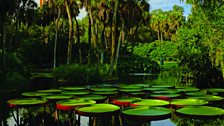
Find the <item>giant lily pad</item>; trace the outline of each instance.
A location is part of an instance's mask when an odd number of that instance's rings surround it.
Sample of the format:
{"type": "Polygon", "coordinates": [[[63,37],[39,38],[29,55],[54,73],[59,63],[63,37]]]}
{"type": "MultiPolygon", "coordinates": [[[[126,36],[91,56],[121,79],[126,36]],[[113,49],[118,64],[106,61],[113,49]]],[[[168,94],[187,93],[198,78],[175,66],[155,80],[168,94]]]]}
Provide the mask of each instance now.
{"type": "Polygon", "coordinates": [[[223,97],[219,96],[211,95],[206,95],[202,96],[193,96],[190,98],[200,99],[208,101],[219,101],[223,100],[223,97]]]}
{"type": "Polygon", "coordinates": [[[175,88],[175,86],[173,85],[153,85],[150,87],[159,88],[175,88]]]}
{"type": "Polygon", "coordinates": [[[148,92],[155,91],[160,91],[167,90],[167,88],[163,88],[159,87],[158,88],[154,87],[149,87],[147,88],[143,88],[144,91],[150,91],[148,92]]]}
{"type": "Polygon", "coordinates": [[[52,93],[36,92],[26,92],[22,93],[23,96],[32,97],[38,97],[43,96],[52,95],[52,93]]]}
{"type": "Polygon", "coordinates": [[[142,88],[142,86],[132,85],[124,85],[119,87],[122,89],[135,89],[142,88]]]}
{"type": "Polygon", "coordinates": [[[43,96],[42,98],[50,100],[61,100],[73,98],[74,97],[70,95],[57,94],[53,95],[43,96]]]}
{"type": "Polygon", "coordinates": [[[121,89],[118,91],[123,92],[129,93],[134,92],[141,92],[143,90],[141,89],[137,89],[139,88],[135,89],[121,89]]]}
{"type": "Polygon", "coordinates": [[[46,90],[39,90],[36,92],[49,93],[59,93],[63,91],[64,90],[56,89],[50,89],[46,90]]]}
{"type": "Polygon", "coordinates": [[[191,96],[197,96],[206,95],[208,93],[205,91],[199,91],[197,92],[189,92],[185,93],[186,95],[191,96]]]}
{"type": "Polygon", "coordinates": [[[124,116],[132,119],[145,120],[147,121],[152,120],[152,121],[166,119],[171,117],[171,110],[167,109],[168,108],[158,107],[153,107],[143,106],[139,106],[141,107],[128,108],[121,111],[122,115],[124,115],[124,116]]]}
{"type": "Polygon", "coordinates": [[[120,108],[120,107],[115,105],[109,104],[92,104],[92,105],[81,107],[79,107],[75,108],[77,114],[78,113],[79,115],[88,116],[102,116],[111,115],[116,113],[119,112],[120,108]]]}
{"type": "Polygon", "coordinates": [[[103,101],[105,101],[107,97],[106,96],[98,95],[83,95],[85,96],[80,96],[77,98],[85,99],[94,100],[98,102],[103,101]]]}
{"type": "Polygon", "coordinates": [[[224,89],[222,88],[211,88],[206,90],[209,90],[207,91],[219,93],[224,93],[224,89]]]}
{"type": "Polygon", "coordinates": [[[138,100],[138,101],[142,99],[141,98],[131,97],[120,97],[122,98],[117,98],[112,101],[113,104],[121,106],[129,106],[131,102],[138,100]]]}
{"type": "Polygon", "coordinates": [[[90,91],[82,90],[84,91],[65,91],[61,92],[61,94],[70,95],[86,95],[90,93],[90,91]]]}
{"type": "Polygon", "coordinates": [[[208,104],[208,101],[203,100],[199,99],[187,98],[189,99],[176,99],[171,102],[172,105],[181,106],[188,106],[199,105],[203,105],[208,104]]]}
{"type": "Polygon", "coordinates": [[[67,86],[65,87],[60,87],[59,89],[65,90],[69,90],[70,91],[71,90],[73,91],[76,90],[74,91],[79,90],[83,90],[88,89],[86,87],[82,86],[67,86]]]}
{"type": "Polygon", "coordinates": [[[115,95],[119,92],[115,91],[95,91],[90,93],[93,93],[91,94],[100,95],[105,95],[103,96],[107,95],[105,96],[111,95],[115,95]]]}
{"type": "Polygon", "coordinates": [[[86,99],[68,99],[70,100],[66,100],[58,101],[56,104],[56,108],[60,110],[74,110],[72,109],[76,106],[80,106],[94,104],[97,102],[92,100],[86,99]]]}
{"type": "Polygon", "coordinates": [[[194,117],[199,118],[203,117],[201,118],[207,119],[213,117],[220,117],[222,116],[223,118],[224,114],[224,110],[219,108],[207,106],[188,106],[190,107],[186,107],[176,110],[176,113],[181,116],[194,117]]]}
{"type": "Polygon", "coordinates": [[[169,105],[169,102],[164,100],[152,99],[143,99],[141,100],[137,100],[132,102],[131,106],[164,106],[169,105]]]}
{"type": "Polygon", "coordinates": [[[192,87],[185,87],[187,88],[184,88],[176,89],[181,92],[193,92],[201,90],[200,89],[192,87]]]}
{"type": "Polygon", "coordinates": [[[91,88],[91,90],[96,91],[104,92],[105,91],[117,91],[119,89],[115,88],[103,87],[105,88],[91,88]]]}
{"type": "Polygon", "coordinates": [[[9,106],[13,107],[14,106],[23,106],[38,105],[43,104],[47,102],[47,101],[43,99],[31,98],[22,98],[18,99],[13,99],[6,102],[10,105],[9,106]]]}
{"type": "Polygon", "coordinates": [[[158,91],[153,91],[154,94],[158,94],[156,93],[161,94],[176,94],[180,92],[181,91],[175,90],[164,90],[160,91],[156,90],[158,91]]]}
{"type": "Polygon", "coordinates": [[[182,95],[178,94],[151,94],[150,96],[157,99],[165,100],[169,100],[180,97],[182,95]]]}

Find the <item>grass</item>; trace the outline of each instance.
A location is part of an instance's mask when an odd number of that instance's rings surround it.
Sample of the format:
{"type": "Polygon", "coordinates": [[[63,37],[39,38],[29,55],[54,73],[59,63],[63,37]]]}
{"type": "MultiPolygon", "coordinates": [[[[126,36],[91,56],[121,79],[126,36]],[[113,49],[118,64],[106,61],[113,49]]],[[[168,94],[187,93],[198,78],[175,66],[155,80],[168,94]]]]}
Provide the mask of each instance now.
{"type": "Polygon", "coordinates": [[[160,61],[157,61],[161,68],[166,70],[169,69],[174,69],[178,68],[178,64],[177,61],[164,61],[164,64],[162,65],[161,66],[160,61]]]}

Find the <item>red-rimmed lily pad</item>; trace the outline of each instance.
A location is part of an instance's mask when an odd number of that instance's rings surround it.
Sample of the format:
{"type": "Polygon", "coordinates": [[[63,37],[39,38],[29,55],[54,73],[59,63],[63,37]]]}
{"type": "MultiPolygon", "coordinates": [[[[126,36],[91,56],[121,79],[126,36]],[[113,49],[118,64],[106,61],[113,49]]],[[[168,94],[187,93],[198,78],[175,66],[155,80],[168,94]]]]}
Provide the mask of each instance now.
{"type": "Polygon", "coordinates": [[[193,96],[190,98],[200,99],[208,101],[220,101],[224,99],[224,98],[220,96],[210,95],[206,95],[202,96],[193,96]]]}
{"type": "Polygon", "coordinates": [[[153,98],[164,100],[166,100],[170,101],[172,99],[178,98],[182,96],[179,94],[151,94],[150,96],[153,98]]]}
{"type": "Polygon", "coordinates": [[[172,105],[176,105],[177,107],[186,106],[195,106],[204,105],[208,104],[208,101],[203,100],[199,99],[188,98],[186,99],[174,99],[171,103],[172,105]]]}
{"type": "Polygon", "coordinates": [[[124,117],[127,117],[133,119],[149,121],[152,120],[150,121],[161,120],[166,119],[171,117],[172,111],[170,109],[161,107],[151,107],[145,106],[141,106],[139,107],[133,107],[127,108],[123,110],[121,111],[123,112],[121,112],[124,117]]]}
{"type": "Polygon", "coordinates": [[[85,116],[103,116],[110,115],[110,116],[114,114],[119,112],[120,111],[120,107],[115,105],[109,104],[92,104],[92,105],[80,107],[75,108],[77,114],[85,116]]]}
{"type": "Polygon", "coordinates": [[[85,95],[90,94],[90,91],[85,90],[81,91],[77,90],[79,91],[65,91],[61,92],[61,94],[68,95],[85,95]]]}
{"type": "Polygon", "coordinates": [[[52,95],[52,93],[36,92],[25,92],[21,94],[23,95],[21,96],[34,97],[39,97],[43,96],[52,95]]]}
{"type": "Polygon", "coordinates": [[[39,90],[36,92],[49,93],[59,93],[63,91],[64,90],[56,89],[50,89],[46,90],[39,90]]]}
{"type": "Polygon", "coordinates": [[[138,100],[138,101],[142,99],[141,98],[131,97],[119,97],[121,98],[117,98],[112,101],[113,104],[121,106],[129,106],[131,102],[138,100]]]}
{"type": "Polygon", "coordinates": [[[144,99],[140,100],[137,100],[132,102],[131,105],[132,106],[165,106],[169,105],[169,102],[164,100],[152,99],[144,99]]]}
{"type": "Polygon", "coordinates": [[[43,99],[31,98],[18,98],[20,99],[16,99],[8,100],[7,103],[8,103],[10,107],[19,106],[27,106],[38,105],[46,103],[47,101],[43,99]]]}
{"type": "Polygon", "coordinates": [[[220,108],[207,106],[188,106],[190,107],[186,107],[176,110],[177,115],[182,116],[184,116],[196,118],[202,118],[206,119],[210,118],[209,119],[213,117],[216,118],[223,117],[224,115],[224,110],[220,108]]]}
{"type": "Polygon", "coordinates": [[[97,102],[92,100],[86,99],[68,99],[70,100],[66,100],[58,101],[56,104],[56,108],[60,110],[72,110],[75,108],[73,107],[87,105],[94,104],[97,102]]]}
{"type": "Polygon", "coordinates": [[[76,90],[74,91],[79,90],[83,90],[87,89],[87,87],[81,86],[67,86],[65,87],[61,87],[58,89],[65,90],[69,90],[70,91],[71,90],[73,91],[76,90]]]}

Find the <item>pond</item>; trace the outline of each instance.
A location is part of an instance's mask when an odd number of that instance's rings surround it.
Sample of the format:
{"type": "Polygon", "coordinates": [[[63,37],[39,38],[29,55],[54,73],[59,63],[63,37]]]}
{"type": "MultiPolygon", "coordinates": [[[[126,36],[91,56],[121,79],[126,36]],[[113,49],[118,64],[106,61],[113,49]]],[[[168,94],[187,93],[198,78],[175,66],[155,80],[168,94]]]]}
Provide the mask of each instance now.
{"type": "Polygon", "coordinates": [[[17,124],[26,125],[36,125],[40,126],[44,125],[48,126],[55,125],[75,125],[87,126],[90,124],[100,126],[121,126],[119,125],[128,126],[146,125],[157,126],[181,126],[206,125],[215,126],[224,125],[222,118],[224,116],[223,103],[223,89],[199,89],[193,86],[189,83],[182,83],[180,72],[178,71],[166,70],[168,71],[163,71],[159,74],[133,73],[127,76],[123,77],[116,81],[110,82],[106,82],[102,84],[81,86],[66,86],[58,84],[55,80],[48,78],[36,79],[26,91],[1,94],[0,126],[12,126],[17,124]],[[7,101],[10,99],[18,99],[16,100],[7,101]],[[46,100],[39,100],[40,97],[46,100]],[[190,106],[196,106],[191,109],[190,106]],[[73,113],[75,109],[76,115],[73,113]]]}

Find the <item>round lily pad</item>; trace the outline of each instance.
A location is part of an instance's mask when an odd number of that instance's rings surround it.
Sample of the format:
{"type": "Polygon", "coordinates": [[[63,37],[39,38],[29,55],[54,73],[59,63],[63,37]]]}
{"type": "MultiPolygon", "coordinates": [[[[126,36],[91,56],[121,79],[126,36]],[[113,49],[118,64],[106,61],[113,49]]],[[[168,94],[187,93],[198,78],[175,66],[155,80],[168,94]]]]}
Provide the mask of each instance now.
{"type": "Polygon", "coordinates": [[[177,115],[182,116],[192,117],[197,118],[202,118],[207,119],[212,117],[216,118],[217,117],[223,117],[224,115],[224,110],[219,108],[207,106],[188,106],[190,107],[186,107],[176,110],[177,115]]]}
{"type": "Polygon", "coordinates": [[[115,91],[95,91],[90,93],[93,93],[91,94],[100,95],[107,95],[105,96],[111,95],[115,95],[119,92],[115,91]]]}
{"type": "Polygon", "coordinates": [[[193,96],[190,98],[200,99],[208,101],[220,101],[224,99],[224,98],[220,96],[210,95],[206,95],[202,96],[193,96]]]}
{"type": "Polygon", "coordinates": [[[194,106],[195,104],[195,106],[199,105],[203,105],[208,104],[208,101],[203,100],[199,99],[187,98],[189,99],[174,99],[171,103],[172,105],[181,106],[194,106]]]}
{"type": "Polygon", "coordinates": [[[224,92],[224,89],[222,88],[209,88],[211,89],[206,89],[211,92],[222,93],[224,92]]]}
{"type": "Polygon", "coordinates": [[[80,106],[94,104],[97,102],[92,100],[86,99],[68,99],[70,100],[66,100],[58,101],[56,104],[56,108],[60,110],[74,110],[72,109],[76,106],[80,106]]]}
{"type": "Polygon", "coordinates": [[[122,89],[135,89],[142,88],[142,86],[132,85],[124,85],[119,87],[122,89]]]}
{"type": "Polygon", "coordinates": [[[152,99],[144,99],[137,101],[133,101],[131,105],[132,106],[164,106],[169,105],[169,102],[164,100],[152,99]]]}
{"type": "Polygon", "coordinates": [[[154,87],[149,87],[147,88],[143,88],[144,91],[150,91],[148,92],[155,91],[159,91],[168,90],[165,88],[160,88],[162,87],[158,88],[154,87]]]}
{"type": "Polygon", "coordinates": [[[112,88],[106,87],[104,88],[91,88],[91,90],[96,91],[102,91],[100,92],[109,91],[117,91],[119,89],[115,88],[112,88]]]}
{"type": "Polygon", "coordinates": [[[183,92],[193,92],[201,90],[200,89],[192,87],[189,87],[185,88],[177,89],[178,91],[183,92]]]}
{"type": "Polygon", "coordinates": [[[168,101],[172,99],[177,98],[181,96],[180,94],[151,94],[150,96],[154,98],[164,100],[168,100],[168,101]]]}
{"type": "Polygon", "coordinates": [[[117,98],[112,101],[113,104],[121,106],[129,106],[131,102],[138,100],[138,101],[142,99],[141,98],[131,97],[120,97],[122,98],[117,98]]]}
{"type": "Polygon", "coordinates": [[[73,91],[76,90],[74,91],[79,90],[83,90],[88,89],[86,87],[82,86],[67,86],[65,87],[61,87],[58,89],[67,90],[71,90],[73,91]]]}
{"type": "Polygon", "coordinates": [[[46,90],[39,90],[36,92],[49,93],[59,93],[63,91],[64,90],[56,89],[50,89],[46,90]]]}
{"type": "Polygon", "coordinates": [[[21,96],[33,97],[37,97],[51,95],[52,93],[36,92],[25,92],[21,94],[23,95],[21,96]]]}
{"type": "Polygon", "coordinates": [[[171,110],[167,109],[168,108],[158,107],[153,107],[143,106],[139,106],[141,107],[128,108],[121,111],[123,112],[121,112],[124,117],[129,117],[127,118],[142,120],[148,121],[152,120],[150,121],[161,120],[166,119],[171,117],[171,112],[172,114],[171,110]]]}
{"type": "Polygon", "coordinates": [[[79,107],[75,108],[77,114],[85,116],[104,116],[108,115],[112,116],[111,115],[119,112],[120,108],[120,107],[115,105],[109,104],[92,104],[92,105],[81,107],[79,107]]]}
{"type": "Polygon", "coordinates": [[[105,101],[107,97],[106,96],[98,95],[83,95],[85,96],[80,96],[77,98],[85,99],[94,100],[98,102],[103,101],[105,101]]]}
{"type": "Polygon", "coordinates": [[[61,94],[70,95],[86,95],[90,93],[90,91],[82,90],[84,91],[65,91],[61,92],[61,94]]]}
{"type": "Polygon", "coordinates": [[[150,87],[161,88],[175,88],[175,86],[173,85],[153,85],[150,87]]]}
{"type": "Polygon", "coordinates": [[[13,99],[6,102],[8,103],[10,107],[17,106],[25,106],[38,105],[46,103],[47,101],[43,99],[31,98],[22,98],[18,99],[13,99]]]}
{"type": "Polygon", "coordinates": [[[50,100],[61,100],[73,98],[74,97],[70,95],[57,94],[53,95],[43,96],[42,98],[50,100]]]}
{"type": "Polygon", "coordinates": [[[118,91],[123,92],[129,93],[132,92],[141,92],[143,90],[141,89],[137,89],[139,88],[135,89],[121,89],[118,91]]]}
{"type": "Polygon", "coordinates": [[[181,91],[175,90],[164,90],[160,91],[156,90],[158,91],[153,91],[153,94],[158,94],[156,93],[161,94],[176,94],[180,92],[181,91]]]}
{"type": "Polygon", "coordinates": [[[186,95],[191,96],[197,96],[206,95],[208,93],[204,91],[199,91],[197,92],[189,92],[185,93],[186,95]]]}

